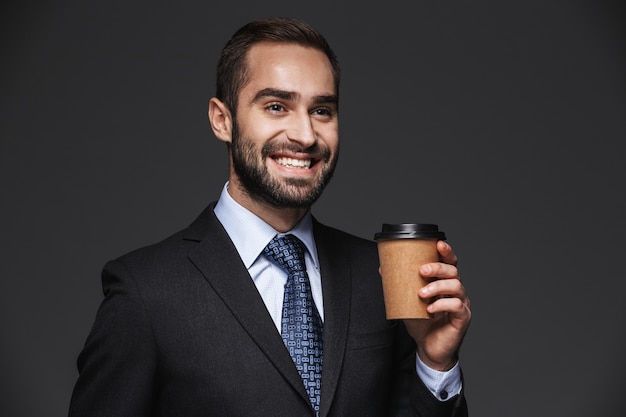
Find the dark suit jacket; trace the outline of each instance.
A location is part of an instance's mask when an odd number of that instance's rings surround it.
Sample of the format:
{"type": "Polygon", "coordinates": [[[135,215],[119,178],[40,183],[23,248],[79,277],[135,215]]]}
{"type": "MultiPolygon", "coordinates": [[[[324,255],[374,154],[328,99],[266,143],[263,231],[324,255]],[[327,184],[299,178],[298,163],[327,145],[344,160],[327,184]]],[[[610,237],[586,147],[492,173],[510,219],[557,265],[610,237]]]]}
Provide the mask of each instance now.
{"type": "MultiPolygon", "coordinates": [[[[154,245],[134,251],[106,264],[102,276],[105,297],[98,311],[95,322],[78,359],[79,376],[71,401],[69,415],[87,417],[106,416],[124,417],[163,416],[293,417],[313,415],[299,375],[265,306],[228,236],[214,214],[212,204],[186,229],[154,245]]],[[[324,357],[320,416],[464,416],[467,412],[463,395],[441,404],[423,385],[415,372],[415,346],[401,323],[386,320],[375,244],[322,225],[314,221],[314,233],[320,261],[325,312],[324,357]]]]}

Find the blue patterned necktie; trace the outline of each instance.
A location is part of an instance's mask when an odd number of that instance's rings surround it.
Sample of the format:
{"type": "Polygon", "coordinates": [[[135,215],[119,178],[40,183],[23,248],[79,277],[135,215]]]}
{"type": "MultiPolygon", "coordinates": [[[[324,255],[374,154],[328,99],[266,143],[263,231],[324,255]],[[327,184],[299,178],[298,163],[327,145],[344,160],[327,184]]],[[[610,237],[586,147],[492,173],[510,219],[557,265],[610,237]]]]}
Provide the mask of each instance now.
{"type": "Polygon", "coordinates": [[[264,253],[271,261],[287,273],[288,277],[285,287],[281,328],[281,335],[285,344],[302,379],[312,405],[317,415],[319,413],[322,364],[323,338],[323,324],[313,300],[304,258],[305,245],[295,236],[289,234],[281,236],[275,236],[265,248],[264,253]]]}

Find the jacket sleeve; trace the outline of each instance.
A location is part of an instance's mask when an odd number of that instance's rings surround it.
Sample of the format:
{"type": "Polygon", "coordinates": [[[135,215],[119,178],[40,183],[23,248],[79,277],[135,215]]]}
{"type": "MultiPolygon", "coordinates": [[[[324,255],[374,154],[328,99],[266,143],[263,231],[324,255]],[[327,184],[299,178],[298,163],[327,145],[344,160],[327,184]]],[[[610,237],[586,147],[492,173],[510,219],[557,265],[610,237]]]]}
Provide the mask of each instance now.
{"type": "Polygon", "coordinates": [[[155,377],[156,371],[156,349],[150,320],[139,290],[129,271],[118,261],[111,261],[105,265],[102,274],[102,282],[104,298],[98,310],[95,321],[77,361],[79,376],[73,391],[69,409],[69,417],[96,417],[100,416],[131,417],[150,416],[156,389],[155,377]]]}

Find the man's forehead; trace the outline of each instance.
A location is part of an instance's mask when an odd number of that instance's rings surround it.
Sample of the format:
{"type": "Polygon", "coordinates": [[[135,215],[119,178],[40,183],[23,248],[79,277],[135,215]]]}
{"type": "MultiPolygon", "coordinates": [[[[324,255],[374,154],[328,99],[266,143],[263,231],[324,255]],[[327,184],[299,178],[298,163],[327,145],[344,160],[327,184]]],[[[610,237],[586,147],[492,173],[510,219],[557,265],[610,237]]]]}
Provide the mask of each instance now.
{"type": "Polygon", "coordinates": [[[328,72],[328,76],[333,77],[333,73],[332,66],[328,58],[322,50],[310,46],[306,46],[290,42],[273,42],[263,41],[252,45],[245,56],[246,71],[249,77],[255,70],[271,68],[277,66],[284,65],[288,62],[295,63],[301,63],[305,61],[309,64],[313,64],[320,68],[324,67],[328,72]]]}
{"type": "Polygon", "coordinates": [[[246,60],[245,83],[242,87],[249,99],[254,100],[263,97],[273,96],[277,98],[290,99],[297,99],[305,95],[309,97],[325,97],[326,102],[336,96],[334,75],[329,60],[323,52],[317,49],[292,43],[262,42],[253,46],[249,51],[246,60]]]}

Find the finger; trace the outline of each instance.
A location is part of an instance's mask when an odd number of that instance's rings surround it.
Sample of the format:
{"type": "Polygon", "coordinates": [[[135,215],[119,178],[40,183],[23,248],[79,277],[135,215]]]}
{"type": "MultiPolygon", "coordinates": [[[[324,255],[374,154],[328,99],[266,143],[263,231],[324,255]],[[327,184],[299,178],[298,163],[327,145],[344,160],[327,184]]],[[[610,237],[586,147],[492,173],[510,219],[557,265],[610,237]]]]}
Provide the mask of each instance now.
{"type": "Polygon", "coordinates": [[[453,316],[464,321],[468,321],[471,317],[471,311],[469,305],[469,300],[464,301],[459,298],[454,297],[450,298],[438,298],[427,306],[427,310],[430,314],[445,313],[451,314],[453,316]]]}
{"type": "Polygon", "coordinates": [[[429,278],[456,279],[460,279],[459,272],[456,266],[449,264],[438,262],[425,264],[420,266],[419,272],[422,277],[429,278]]]}
{"type": "Polygon", "coordinates": [[[455,265],[458,263],[458,259],[451,246],[446,242],[441,240],[437,242],[437,249],[443,262],[453,265],[455,265]]]}
{"type": "Polygon", "coordinates": [[[419,290],[419,297],[427,299],[433,297],[451,297],[458,298],[464,302],[467,298],[466,290],[459,279],[439,279],[431,282],[419,290]]]}

